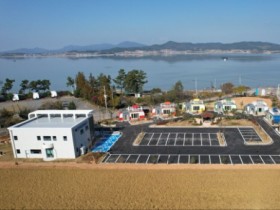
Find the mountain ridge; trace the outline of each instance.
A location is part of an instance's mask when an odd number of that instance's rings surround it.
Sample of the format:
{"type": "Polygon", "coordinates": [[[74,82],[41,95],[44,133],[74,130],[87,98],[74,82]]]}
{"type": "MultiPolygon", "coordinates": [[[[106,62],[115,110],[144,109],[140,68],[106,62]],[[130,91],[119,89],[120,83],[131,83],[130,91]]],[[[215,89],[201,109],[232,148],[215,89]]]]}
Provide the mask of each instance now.
{"type": "Polygon", "coordinates": [[[156,51],[169,50],[178,52],[183,51],[198,52],[215,50],[226,51],[235,50],[244,51],[248,51],[256,53],[261,53],[269,51],[274,52],[280,53],[280,44],[272,43],[268,42],[254,41],[244,41],[231,43],[211,42],[201,43],[181,42],[169,41],[165,43],[161,44],[146,45],[135,42],[126,41],[115,45],[106,43],[82,46],[76,45],[69,45],[57,50],[49,50],[41,48],[23,48],[15,50],[3,52],[0,52],[0,54],[48,54],[71,53],[87,53],[106,54],[110,54],[126,52],[147,51],[156,51]]]}

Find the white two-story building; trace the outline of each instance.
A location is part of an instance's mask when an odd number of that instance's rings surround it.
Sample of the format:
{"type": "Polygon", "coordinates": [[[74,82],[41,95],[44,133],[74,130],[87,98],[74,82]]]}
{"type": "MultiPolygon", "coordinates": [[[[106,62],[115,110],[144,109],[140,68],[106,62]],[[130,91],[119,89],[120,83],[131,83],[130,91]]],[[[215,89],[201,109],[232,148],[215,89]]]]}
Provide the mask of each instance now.
{"type": "Polygon", "coordinates": [[[44,160],[65,159],[73,159],[90,150],[93,144],[94,138],[94,127],[93,110],[37,110],[37,111],[29,113],[28,120],[12,126],[8,128],[12,145],[14,156],[16,158],[43,158],[44,160]]]}

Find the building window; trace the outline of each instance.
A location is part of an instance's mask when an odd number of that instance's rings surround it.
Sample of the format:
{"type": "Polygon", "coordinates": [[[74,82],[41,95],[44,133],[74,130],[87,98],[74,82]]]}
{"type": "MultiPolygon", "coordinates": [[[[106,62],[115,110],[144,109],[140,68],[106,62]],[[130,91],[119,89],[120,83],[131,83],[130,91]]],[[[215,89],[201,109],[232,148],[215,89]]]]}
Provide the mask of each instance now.
{"type": "Polygon", "coordinates": [[[57,140],[57,137],[55,136],[52,137],[54,142],[55,141],[57,140]]]}
{"type": "Polygon", "coordinates": [[[21,154],[20,149],[18,149],[16,150],[17,154],[20,154],[20,152],[21,154]]]}
{"type": "Polygon", "coordinates": [[[40,149],[31,149],[30,152],[32,154],[41,154],[42,153],[40,149]]]}
{"type": "Polygon", "coordinates": [[[51,136],[43,136],[43,140],[46,141],[51,141],[51,136]]]}
{"type": "Polygon", "coordinates": [[[37,140],[40,141],[41,140],[41,136],[37,136],[37,140]]]}
{"type": "Polygon", "coordinates": [[[18,137],[16,136],[14,136],[14,140],[18,140],[18,137]]]}
{"type": "Polygon", "coordinates": [[[163,110],[163,114],[170,114],[170,110],[163,110]]]}
{"type": "Polygon", "coordinates": [[[87,126],[86,124],[85,130],[88,130],[89,128],[88,124],[87,126]]]}
{"type": "Polygon", "coordinates": [[[80,131],[81,136],[84,132],[84,130],[82,128],[80,131]]]}
{"type": "Polygon", "coordinates": [[[63,136],[63,140],[66,141],[67,141],[67,136],[63,136]]]}
{"type": "Polygon", "coordinates": [[[132,115],[131,113],[131,118],[134,119],[135,119],[139,118],[139,114],[137,113],[133,113],[132,115]]]}

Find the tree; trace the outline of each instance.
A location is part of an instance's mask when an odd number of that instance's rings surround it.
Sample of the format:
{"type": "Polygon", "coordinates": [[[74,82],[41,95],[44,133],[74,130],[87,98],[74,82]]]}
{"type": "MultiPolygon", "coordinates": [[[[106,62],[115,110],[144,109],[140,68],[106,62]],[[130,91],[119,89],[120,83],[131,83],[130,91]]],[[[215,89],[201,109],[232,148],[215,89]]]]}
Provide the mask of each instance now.
{"type": "Polygon", "coordinates": [[[238,86],[233,88],[233,92],[236,94],[241,95],[245,94],[247,90],[248,91],[250,88],[249,87],[241,85],[242,86],[238,86]]]}
{"type": "Polygon", "coordinates": [[[224,83],[221,87],[222,92],[225,94],[229,94],[233,93],[233,89],[234,85],[232,83],[228,82],[226,83],[224,83]]]}
{"type": "Polygon", "coordinates": [[[74,93],[75,87],[75,81],[72,77],[68,76],[67,78],[67,82],[66,83],[67,87],[71,87],[72,89],[72,93],[74,93]]]}
{"type": "Polygon", "coordinates": [[[184,96],[184,89],[183,85],[181,81],[177,81],[170,91],[169,91],[167,95],[167,99],[174,102],[178,102],[182,100],[184,96]]]}
{"type": "Polygon", "coordinates": [[[125,83],[126,73],[124,69],[120,69],[118,73],[118,76],[114,79],[113,80],[116,85],[116,87],[121,89],[121,93],[123,93],[123,89],[125,88],[125,83]]]}
{"type": "Polygon", "coordinates": [[[93,90],[92,89],[89,83],[86,79],[83,73],[82,72],[78,72],[78,74],[76,76],[75,81],[76,85],[75,96],[84,98],[88,100],[90,100],[91,99],[93,90]]]}
{"type": "Polygon", "coordinates": [[[141,93],[143,91],[143,87],[145,83],[147,83],[146,77],[146,73],[144,71],[140,70],[133,70],[128,72],[125,78],[124,86],[126,91],[130,93],[141,93]]]}
{"type": "Polygon", "coordinates": [[[2,87],[2,93],[6,94],[7,93],[12,89],[13,85],[13,82],[14,84],[15,80],[13,80],[6,78],[4,85],[2,87]]]}
{"type": "Polygon", "coordinates": [[[22,80],[21,84],[20,85],[21,88],[20,88],[19,92],[25,94],[25,92],[28,88],[29,90],[29,80],[22,80]]]}

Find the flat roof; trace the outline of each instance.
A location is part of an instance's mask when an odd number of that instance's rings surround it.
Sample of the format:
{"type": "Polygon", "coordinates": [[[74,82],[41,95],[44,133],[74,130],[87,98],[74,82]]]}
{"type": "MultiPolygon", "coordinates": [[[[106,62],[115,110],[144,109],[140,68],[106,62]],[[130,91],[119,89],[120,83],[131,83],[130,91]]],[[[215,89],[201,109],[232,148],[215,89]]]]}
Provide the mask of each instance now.
{"type": "Polygon", "coordinates": [[[78,124],[84,120],[88,118],[86,117],[80,117],[75,119],[71,117],[67,118],[63,118],[57,117],[51,118],[45,117],[41,117],[39,118],[34,118],[27,120],[23,122],[10,127],[11,128],[71,128],[78,124]]]}

